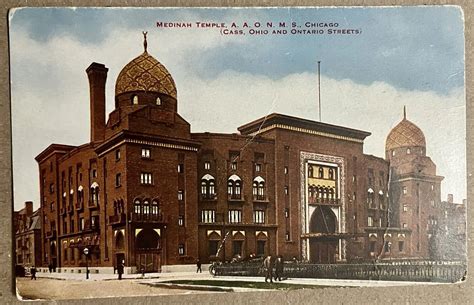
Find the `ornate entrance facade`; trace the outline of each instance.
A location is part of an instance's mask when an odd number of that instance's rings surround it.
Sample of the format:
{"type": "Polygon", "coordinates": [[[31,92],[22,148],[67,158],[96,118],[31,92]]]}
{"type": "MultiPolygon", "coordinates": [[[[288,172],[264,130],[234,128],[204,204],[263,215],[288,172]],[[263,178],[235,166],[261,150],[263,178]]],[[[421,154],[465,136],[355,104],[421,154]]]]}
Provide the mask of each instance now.
{"type": "Polygon", "coordinates": [[[313,153],[301,152],[301,208],[302,214],[301,239],[302,259],[317,263],[333,263],[345,260],[345,241],[339,238],[345,231],[344,219],[345,209],[343,192],[344,194],[344,158],[313,153]]]}

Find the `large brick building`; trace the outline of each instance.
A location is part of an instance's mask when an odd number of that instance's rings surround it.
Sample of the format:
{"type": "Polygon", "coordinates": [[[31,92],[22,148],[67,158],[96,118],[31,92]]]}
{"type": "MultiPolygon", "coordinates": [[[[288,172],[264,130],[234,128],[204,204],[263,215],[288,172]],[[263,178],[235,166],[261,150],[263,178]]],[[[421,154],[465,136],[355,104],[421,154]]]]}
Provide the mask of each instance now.
{"type": "Polygon", "coordinates": [[[108,69],[102,64],[93,63],[86,69],[90,85],[90,120],[91,142],[80,146],[52,144],[36,157],[39,166],[43,224],[43,263],[64,267],[81,266],[86,262],[81,250],[86,246],[92,249],[90,257],[93,266],[111,267],[122,260],[133,269],[160,270],[162,265],[193,263],[199,257],[204,263],[213,260],[225,239],[219,258],[229,260],[235,256],[275,254],[323,263],[380,258],[428,257],[429,240],[426,223],[438,216],[440,177],[436,176],[435,166],[426,155],[424,135],[419,128],[404,118],[387,138],[386,159],[363,154],[363,143],[369,132],[278,114],[273,114],[241,126],[235,134],[190,133],[190,124],[177,113],[177,90],[172,77],[165,67],[147,52],[145,39],[145,51],[125,66],[115,82],[115,108],[105,120],[105,86],[108,69]]]}
{"type": "Polygon", "coordinates": [[[15,262],[17,266],[21,266],[28,268],[35,266],[41,266],[42,260],[41,256],[42,252],[41,248],[43,241],[41,238],[41,223],[40,210],[33,211],[33,202],[27,200],[23,209],[14,212],[15,249],[15,262]]]}

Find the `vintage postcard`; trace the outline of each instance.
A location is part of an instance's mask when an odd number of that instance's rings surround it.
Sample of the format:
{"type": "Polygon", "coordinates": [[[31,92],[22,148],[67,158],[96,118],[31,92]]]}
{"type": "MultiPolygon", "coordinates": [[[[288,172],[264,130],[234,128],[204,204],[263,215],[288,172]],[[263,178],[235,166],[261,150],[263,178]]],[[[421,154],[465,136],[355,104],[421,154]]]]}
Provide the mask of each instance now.
{"type": "Polygon", "coordinates": [[[23,8],[11,10],[9,17],[15,238],[14,258],[18,296],[24,299],[61,299],[120,296],[212,294],[217,293],[346,287],[436,284],[460,282],[466,278],[466,114],[463,12],[457,6],[425,6],[421,7],[187,8],[23,8]]]}

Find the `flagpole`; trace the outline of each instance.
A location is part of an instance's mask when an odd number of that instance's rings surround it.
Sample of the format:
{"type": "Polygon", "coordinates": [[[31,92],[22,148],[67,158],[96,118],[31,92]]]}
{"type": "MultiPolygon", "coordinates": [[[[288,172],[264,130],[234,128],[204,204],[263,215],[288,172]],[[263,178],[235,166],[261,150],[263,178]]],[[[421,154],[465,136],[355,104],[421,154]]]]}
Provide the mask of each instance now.
{"type": "Polygon", "coordinates": [[[319,120],[321,123],[321,91],[320,74],[320,65],[321,61],[318,61],[318,106],[319,120]]]}

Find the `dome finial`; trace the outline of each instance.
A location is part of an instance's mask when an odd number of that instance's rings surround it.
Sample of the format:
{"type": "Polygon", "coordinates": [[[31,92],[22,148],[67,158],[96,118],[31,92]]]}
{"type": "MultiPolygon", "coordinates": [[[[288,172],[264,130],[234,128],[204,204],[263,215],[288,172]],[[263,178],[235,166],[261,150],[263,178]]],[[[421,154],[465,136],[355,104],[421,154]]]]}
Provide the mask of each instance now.
{"type": "Polygon", "coordinates": [[[144,48],[144,52],[147,52],[147,33],[148,33],[147,31],[143,31],[142,33],[144,37],[144,43],[143,41],[144,48]]]}
{"type": "Polygon", "coordinates": [[[403,117],[405,121],[406,119],[406,107],[404,104],[403,111],[403,117]]]}

